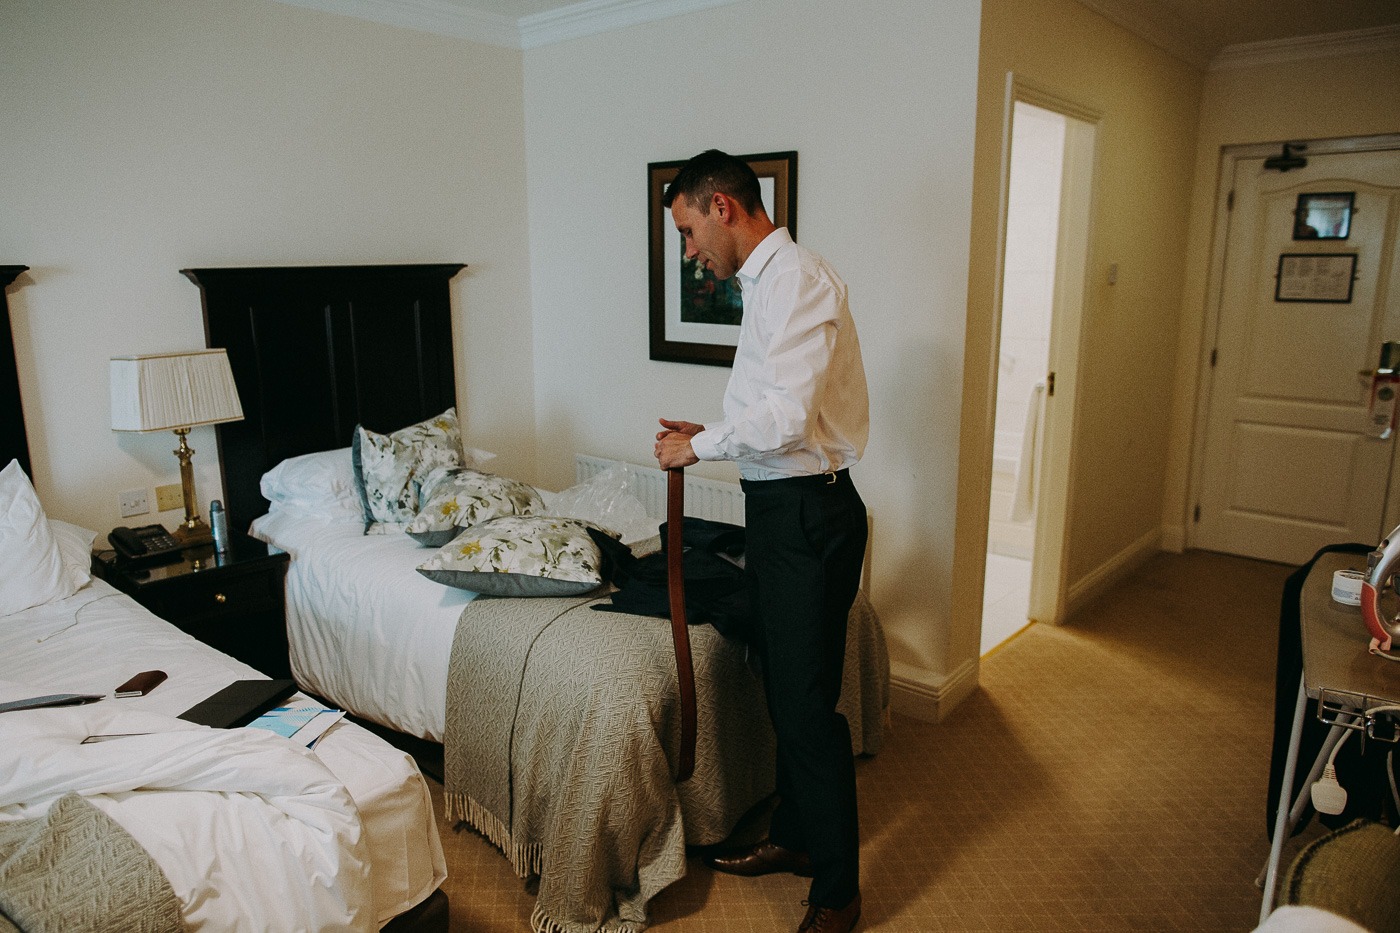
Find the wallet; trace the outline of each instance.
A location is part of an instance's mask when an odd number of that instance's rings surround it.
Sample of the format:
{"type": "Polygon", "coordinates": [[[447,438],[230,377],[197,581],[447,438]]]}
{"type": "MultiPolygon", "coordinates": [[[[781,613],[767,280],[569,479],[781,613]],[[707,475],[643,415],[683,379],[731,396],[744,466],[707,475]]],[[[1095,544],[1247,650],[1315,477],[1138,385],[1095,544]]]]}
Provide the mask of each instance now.
{"type": "Polygon", "coordinates": [[[265,680],[238,680],[179,715],[180,719],[217,728],[236,728],[247,724],[268,710],[279,704],[297,690],[296,682],[290,679],[265,680]]]}
{"type": "Polygon", "coordinates": [[[115,689],[114,697],[119,698],[142,696],[147,694],[167,678],[166,672],[158,670],[152,670],[139,673],[115,689]]]}

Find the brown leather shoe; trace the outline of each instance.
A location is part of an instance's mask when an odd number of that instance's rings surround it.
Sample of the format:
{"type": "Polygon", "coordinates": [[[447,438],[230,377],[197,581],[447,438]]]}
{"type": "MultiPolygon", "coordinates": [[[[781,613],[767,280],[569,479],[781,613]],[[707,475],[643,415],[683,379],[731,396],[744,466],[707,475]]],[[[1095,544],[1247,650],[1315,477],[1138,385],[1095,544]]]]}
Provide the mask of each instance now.
{"type": "Polygon", "coordinates": [[[812,869],[809,857],[805,853],[788,850],[766,839],[753,845],[717,855],[707,856],[704,861],[717,871],[750,877],[778,873],[790,873],[805,877],[812,877],[812,869]]]}
{"type": "Polygon", "coordinates": [[[860,916],[861,910],[861,898],[859,894],[841,909],[809,906],[806,916],[796,933],[849,933],[854,927],[860,916]]]}

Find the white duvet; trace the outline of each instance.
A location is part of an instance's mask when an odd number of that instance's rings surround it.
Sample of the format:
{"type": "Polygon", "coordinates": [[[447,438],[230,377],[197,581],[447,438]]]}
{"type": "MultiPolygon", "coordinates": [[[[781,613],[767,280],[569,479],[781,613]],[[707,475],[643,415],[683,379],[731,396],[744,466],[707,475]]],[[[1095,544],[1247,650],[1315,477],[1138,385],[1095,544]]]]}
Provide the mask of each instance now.
{"type": "Polygon", "coordinates": [[[423,547],[405,534],[364,535],[362,524],[329,522],[302,512],[273,512],[256,519],[251,534],[292,555],[286,581],[288,630],[293,670],[299,684],[365,717],[406,733],[441,743],[445,728],[448,663],[458,617],[476,594],[436,583],[415,572],[437,549],[423,547]]]}
{"type": "Polygon", "coordinates": [[[0,658],[4,659],[0,701],[58,692],[105,693],[142,669],[164,669],[170,678],[145,697],[0,714],[0,820],[32,819],[63,794],[74,790],[108,813],[149,851],[173,885],[188,928],[218,930],[371,930],[424,899],[445,880],[445,864],[426,785],[409,758],[353,724],[339,723],[311,751],[267,732],[207,729],[175,718],[179,713],[236,679],[260,676],[253,670],[175,630],[99,580],[71,597],[0,619],[0,658]],[[82,745],[87,735],[129,734],[124,738],[82,745]]]}

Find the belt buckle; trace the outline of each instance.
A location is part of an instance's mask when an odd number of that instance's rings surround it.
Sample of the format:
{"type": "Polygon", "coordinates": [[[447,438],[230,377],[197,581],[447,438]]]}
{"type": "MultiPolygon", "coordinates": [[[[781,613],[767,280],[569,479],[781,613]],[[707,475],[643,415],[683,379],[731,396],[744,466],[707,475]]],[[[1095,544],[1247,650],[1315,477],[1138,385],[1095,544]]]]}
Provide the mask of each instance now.
{"type": "Polygon", "coordinates": [[[826,485],[831,485],[835,484],[837,480],[837,476],[835,471],[828,470],[823,472],[823,475],[827,477],[826,485]]]}

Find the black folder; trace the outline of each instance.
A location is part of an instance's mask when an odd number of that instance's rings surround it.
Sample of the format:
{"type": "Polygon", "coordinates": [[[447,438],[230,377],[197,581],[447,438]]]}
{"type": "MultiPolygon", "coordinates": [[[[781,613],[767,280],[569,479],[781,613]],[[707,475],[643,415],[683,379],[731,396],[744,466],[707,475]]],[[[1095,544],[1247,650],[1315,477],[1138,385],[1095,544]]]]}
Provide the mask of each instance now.
{"type": "Polygon", "coordinates": [[[182,713],[180,719],[217,728],[232,728],[246,725],[265,712],[273,708],[297,690],[297,684],[291,679],[264,680],[238,680],[182,713]]]}

